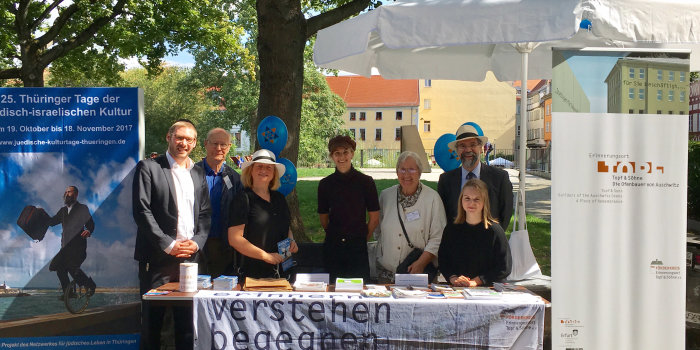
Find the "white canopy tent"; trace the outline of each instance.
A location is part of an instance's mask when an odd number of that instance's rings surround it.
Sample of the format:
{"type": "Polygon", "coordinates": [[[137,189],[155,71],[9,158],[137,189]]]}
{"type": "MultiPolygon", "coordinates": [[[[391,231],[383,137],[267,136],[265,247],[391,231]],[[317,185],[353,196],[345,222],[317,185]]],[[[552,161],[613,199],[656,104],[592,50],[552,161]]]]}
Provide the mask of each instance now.
{"type": "MultiPolygon", "coordinates": [[[[700,42],[700,2],[692,0],[422,0],[391,3],[319,31],[314,50],[314,62],[321,67],[340,70],[367,76],[376,68],[383,77],[389,79],[436,79],[482,81],[490,69],[500,81],[522,80],[522,86],[527,86],[528,75],[539,79],[551,79],[552,48],[577,48],[598,47],[688,49],[693,47],[687,44],[700,42]],[[590,30],[578,30],[583,19],[590,21],[590,30]]],[[[525,161],[520,161],[519,209],[521,231],[525,223],[525,161]]],[[[525,129],[527,124],[526,104],[521,102],[520,125],[525,129]]],[[[691,58],[691,71],[700,71],[700,55],[691,58]]],[[[525,138],[521,136],[519,160],[525,159],[525,138]]]]}

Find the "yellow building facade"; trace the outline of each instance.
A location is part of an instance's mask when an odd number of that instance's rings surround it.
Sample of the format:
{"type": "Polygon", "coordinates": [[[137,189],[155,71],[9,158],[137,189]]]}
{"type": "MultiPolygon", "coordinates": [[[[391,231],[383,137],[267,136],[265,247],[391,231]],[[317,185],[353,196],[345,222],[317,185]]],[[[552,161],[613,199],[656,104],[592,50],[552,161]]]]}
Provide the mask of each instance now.
{"type": "Polygon", "coordinates": [[[478,124],[496,149],[512,149],[515,138],[516,91],[509,83],[498,81],[492,73],[488,72],[484,81],[480,82],[475,82],[448,80],[419,80],[420,98],[418,129],[424,145],[431,154],[437,138],[447,133],[454,134],[459,126],[470,121],[478,124]]]}

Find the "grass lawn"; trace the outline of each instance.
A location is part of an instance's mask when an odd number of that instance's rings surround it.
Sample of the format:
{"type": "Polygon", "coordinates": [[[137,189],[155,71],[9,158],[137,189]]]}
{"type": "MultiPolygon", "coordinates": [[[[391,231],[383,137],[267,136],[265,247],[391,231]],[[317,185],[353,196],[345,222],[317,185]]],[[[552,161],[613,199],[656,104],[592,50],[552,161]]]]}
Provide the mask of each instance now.
{"type": "Polygon", "coordinates": [[[325,176],[329,175],[335,171],[335,168],[297,168],[297,178],[310,177],[325,177],[325,176]]]}
{"type": "MultiPolygon", "coordinates": [[[[313,242],[322,242],[324,238],[324,232],[320,225],[317,212],[317,191],[319,181],[308,181],[303,179],[297,182],[296,188],[299,200],[300,211],[307,234],[313,242]]],[[[528,215],[527,220],[528,232],[533,252],[539,264],[543,274],[547,275],[551,275],[550,223],[536,217],[528,215]]],[[[399,182],[395,180],[383,179],[381,180],[375,180],[379,193],[384,189],[393,186],[399,182]]],[[[422,180],[422,183],[436,190],[437,188],[437,182],[425,181],[422,180]]],[[[331,173],[334,169],[327,169],[328,173],[324,175],[303,175],[306,176],[324,176],[331,173]]],[[[305,171],[327,170],[322,168],[320,169],[301,169],[305,171]]],[[[509,237],[512,226],[512,221],[510,227],[505,234],[509,237]]]]}

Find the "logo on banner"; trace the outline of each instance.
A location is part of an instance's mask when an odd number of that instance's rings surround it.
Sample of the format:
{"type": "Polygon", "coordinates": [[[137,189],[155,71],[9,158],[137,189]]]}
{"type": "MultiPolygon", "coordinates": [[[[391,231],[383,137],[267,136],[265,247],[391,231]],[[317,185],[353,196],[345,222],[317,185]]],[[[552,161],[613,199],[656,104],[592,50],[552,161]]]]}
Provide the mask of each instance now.
{"type": "Polygon", "coordinates": [[[680,266],[668,266],[664,265],[663,261],[659,259],[651,260],[650,267],[650,273],[654,274],[657,280],[677,280],[681,279],[681,270],[680,266]]]}
{"type": "Polygon", "coordinates": [[[664,166],[656,166],[655,168],[652,162],[642,162],[640,163],[636,162],[604,161],[597,161],[598,173],[606,173],[610,172],[618,174],[623,173],[627,174],[628,173],[636,174],[641,173],[647,173],[651,174],[654,170],[658,172],[664,173],[664,166]]]}

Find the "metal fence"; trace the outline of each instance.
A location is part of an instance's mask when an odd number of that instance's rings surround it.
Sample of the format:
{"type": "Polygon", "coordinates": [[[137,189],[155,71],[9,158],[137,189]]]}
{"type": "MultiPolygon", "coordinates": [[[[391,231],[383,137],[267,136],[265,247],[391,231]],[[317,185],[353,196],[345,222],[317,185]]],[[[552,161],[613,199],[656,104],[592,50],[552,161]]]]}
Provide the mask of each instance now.
{"type": "MultiPolygon", "coordinates": [[[[400,153],[399,149],[357,149],[353,161],[353,165],[358,168],[394,168],[396,165],[396,161],[400,153]]],[[[540,149],[527,149],[526,156],[527,161],[526,168],[531,171],[546,173],[551,172],[551,147],[540,149]]],[[[489,153],[489,162],[501,167],[519,169],[518,153],[512,149],[497,149],[489,153]]],[[[330,168],[334,167],[333,161],[329,158],[323,161],[305,162],[300,160],[298,167],[307,168],[322,168],[326,167],[330,168]]],[[[434,160],[433,150],[425,150],[428,157],[433,168],[440,168],[434,160]]],[[[485,153],[481,156],[485,157],[485,153]]]]}

